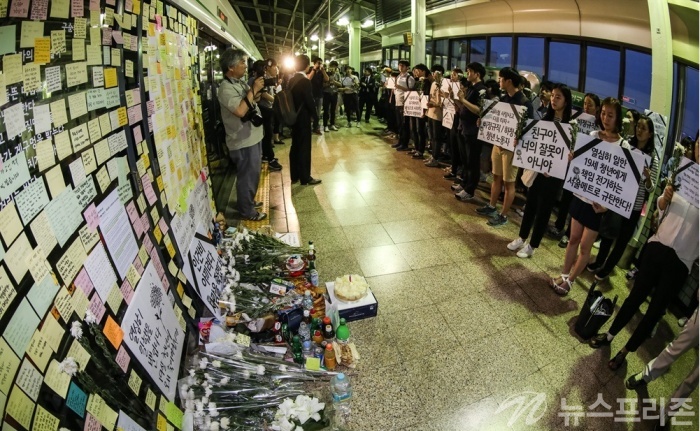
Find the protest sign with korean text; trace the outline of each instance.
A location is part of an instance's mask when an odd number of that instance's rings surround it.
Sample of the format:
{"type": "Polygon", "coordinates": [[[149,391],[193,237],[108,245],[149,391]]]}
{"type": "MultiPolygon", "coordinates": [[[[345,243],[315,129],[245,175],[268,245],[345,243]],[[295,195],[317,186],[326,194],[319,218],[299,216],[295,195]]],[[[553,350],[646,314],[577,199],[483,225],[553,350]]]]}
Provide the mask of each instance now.
{"type": "Polygon", "coordinates": [[[387,79],[385,84],[386,88],[387,89],[395,89],[396,83],[396,78],[394,77],[390,77],[388,78],[387,79]]]}
{"type": "Polygon", "coordinates": [[[442,121],[442,126],[446,128],[451,130],[454,123],[454,118],[456,111],[455,106],[453,101],[449,99],[443,99],[443,108],[442,112],[443,116],[442,121]]]}
{"type": "Polygon", "coordinates": [[[579,128],[578,133],[583,134],[589,135],[591,131],[598,130],[598,128],[596,125],[596,120],[595,116],[586,113],[582,111],[578,111],[573,113],[571,118],[576,120],[578,124],[579,128]]]}
{"type": "Polygon", "coordinates": [[[668,118],[665,116],[655,112],[649,110],[645,110],[645,115],[651,119],[654,126],[654,146],[656,154],[659,159],[662,159],[662,155],[664,154],[664,139],[666,138],[667,130],[668,118]]]}
{"type": "Polygon", "coordinates": [[[699,190],[698,183],[699,173],[698,164],[687,158],[683,157],[679,165],[679,168],[676,174],[676,182],[680,187],[676,193],[678,193],[692,205],[698,208],[699,204],[698,200],[699,196],[699,190]]]}
{"type": "Polygon", "coordinates": [[[192,270],[195,287],[198,294],[208,309],[217,319],[221,319],[221,312],[219,306],[219,299],[224,286],[225,281],[222,272],[223,263],[214,245],[199,235],[196,235],[190,245],[189,254],[189,260],[192,270]]]}
{"type": "Polygon", "coordinates": [[[641,152],[628,149],[599,139],[592,136],[578,134],[573,159],[570,163],[565,181],[564,188],[578,195],[597,203],[610,210],[625,217],[629,218],[635,202],[638,189],[643,180],[643,168],[650,163],[650,158],[641,152]]]}
{"type": "Polygon", "coordinates": [[[423,117],[423,109],[421,105],[421,101],[420,94],[415,91],[410,91],[406,97],[404,103],[404,116],[411,117],[423,117]]]}
{"type": "Polygon", "coordinates": [[[478,136],[479,140],[492,144],[510,151],[514,151],[514,146],[518,124],[522,116],[527,114],[527,107],[502,102],[488,101],[484,101],[483,113],[482,113],[478,136]]]}
{"type": "Polygon", "coordinates": [[[550,121],[530,120],[523,130],[523,134],[515,148],[513,161],[513,165],[541,173],[545,173],[555,178],[564,179],[566,174],[571,143],[571,125],[550,121]]]}

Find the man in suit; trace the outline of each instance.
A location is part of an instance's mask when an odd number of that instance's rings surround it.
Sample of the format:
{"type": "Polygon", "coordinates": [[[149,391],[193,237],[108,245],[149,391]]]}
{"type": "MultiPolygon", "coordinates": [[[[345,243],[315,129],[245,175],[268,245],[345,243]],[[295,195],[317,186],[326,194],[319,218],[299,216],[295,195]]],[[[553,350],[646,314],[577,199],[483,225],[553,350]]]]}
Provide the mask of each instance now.
{"type": "Polygon", "coordinates": [[[377,86],[375,78],[372,73],[371,68],[365,68],[363,77],[360,83],[358,120],[360,119],[363,109],[366,108],[365,115],[365,123],[369,123],[369,121],[373,106],[376,104],[376,98],[377,86]]]}
{"type": "Polygon", "coordinates": [[[312,93],[312,85],[306,74],[311,61],[307,55],[297,55],[295,61],[296,74],[290,80],[288,84],[294,101],[294,105],[298,111],[296,123],[292,127],[292,142],[290,150],[290,175],[293,184],[299,181],[303,185],[313,185],[320,184],[322,180],[316,179],[310,176],[311,164],[311,147],[312,135],[311,120],[318,121],[318,115],[312,93]]]}

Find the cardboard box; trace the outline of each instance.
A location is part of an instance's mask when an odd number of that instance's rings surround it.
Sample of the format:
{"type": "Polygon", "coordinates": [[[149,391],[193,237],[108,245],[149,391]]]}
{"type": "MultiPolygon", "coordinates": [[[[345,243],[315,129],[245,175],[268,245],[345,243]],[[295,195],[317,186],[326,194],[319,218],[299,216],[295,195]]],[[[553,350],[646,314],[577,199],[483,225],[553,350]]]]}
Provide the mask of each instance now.
{"type": "Polygon", "coordinates": [[[349,303],[336,298],[334,294],[334,282],[327,282],[326,285],[327,288],[326,303],[327,310],[330,304],[336,304],[340,318],[344,318],[348,322],[364,319],[376,316],[378,311],[378,303],[370,288],[367,295],[363,299],[349,303]]]}

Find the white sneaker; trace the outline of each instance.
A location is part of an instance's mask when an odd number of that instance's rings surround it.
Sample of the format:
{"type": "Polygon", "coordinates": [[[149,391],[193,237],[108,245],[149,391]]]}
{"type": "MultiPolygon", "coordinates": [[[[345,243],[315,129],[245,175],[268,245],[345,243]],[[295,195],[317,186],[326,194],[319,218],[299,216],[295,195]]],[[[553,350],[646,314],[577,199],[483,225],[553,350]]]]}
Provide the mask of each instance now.
{"type": "Polygon", "coordinates": [[[514,240],[510,243],[507,246],[508,250],[515,251],[519,249],[523,246],[524,242],[523,238],[518,237],[518,238],[514,240]]]}
{"type": "Polygon", "coordinates": [[[450,186],[450,187],[453,192],[458,193],[462,191],[463,191],[463,187],[459,184],[455,183],[450,186]]]}
{"type": "Polygon", "coordinates": [[[534,252],[534,250],[529,243],[528,243],[520,249],[517,254],[517,257],[522,258],[528,258],[532,256],[534,252]]]}
{"type": "Polygon", "coordinates": [[[335,125],[331,125],[330,128],[331,131],[338,131],[338,129],[335,125]]]}
{"type": "Polygon", "coordinates": [[[325,132],[329,132],[330,130],[328,126],[325,126],[324,131],[325,132]]]}
{"type": "Polygon", "coordinates": [[[471,200],[475,197],[464,190],[462,190],[457,193],[455,193],[455,198],[463,202],[471,201],[471,200]]]}

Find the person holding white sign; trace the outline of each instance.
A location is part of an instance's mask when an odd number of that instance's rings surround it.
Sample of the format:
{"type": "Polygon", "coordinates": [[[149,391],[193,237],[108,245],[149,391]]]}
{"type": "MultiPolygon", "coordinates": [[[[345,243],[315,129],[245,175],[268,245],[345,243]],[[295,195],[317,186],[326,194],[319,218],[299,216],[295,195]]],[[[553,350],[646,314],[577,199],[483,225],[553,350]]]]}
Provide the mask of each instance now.
{"type": "MultiPolygon", "coordinates": [[[[493,180],[491,187],[491,193],[490,202],[482,207],[477,209],[477,213],[491,217],[488,222],[489,226],[495,227],[505,225],[508,220],[507,216],[515,196],[515,183],[517,176],[518,168],[513,166],[512,162],[514,153],[494,145],[492,152],[493,180]],[[504,183],[505,192],[502,210],[498,213],[496,205],[502,189],[504,183]]],[[[518,88],[521,82],[521,78],[517,70],[511,67],[505,67],[499,71],[499,84],[506,94],[501,98],[501,102],[527,107],[527,118],[533,119],[533,107],[530,101],[518,88]]]]}
{"type": "MultiPolygon", "coordinates": [[[[546,229],[556,198],[556,192],[563,183],[561,179],[544,174],[529,171],[536,176],[528,190],[524,213],[518,238],[507,245],[508,249],[512,251],[518,250],[517,256],[521,258],[531,257],[539,246],[546,229]],[[532,236],[529,243],[525,242],[532,231],[532,236]]],[[[563,84],[554,84],[551,91],[550,101],[547,108],[547,112],[541,119],[545,121],[553,121],[567,124],[571,117],[572,97],[570,88],[563,84]]],[[[525,179],[525,173],[522,178],[525,179]]]]}
{"type": "MultiPolygon", "coordinates": [[[[550,280],[550,285],[558,295],[563,296],[568,294],[575,279],[584,269],[588,264],[592,247],[597,237],[603,212],[607,211],[606,208],[575,193],[570,207],[571,221],[571,235],[566,250],[564,266],[560,276],[550,280]]],[[[609,97],[603,100],[600,119],[604,130],[591,132],[591,136],[613,144],[630,149],[629,145],[620,135],[622,128],[622,111],[620,101],[614,98],[609,97]]]]}
{"type": "Polygon", "coordinates": [[[443,79],[444,69],[442,65],[436,64],[431,69],[434,78],[429,91],[428,108],[426,114],[428,118],[428,138],[431,143],[432,154],[425,164],[428,167],[439,167],[438,161],[440,154],[442,143],[443,129],[441,124],[443,116],[442,111],[442,96],[440,89],[443,79]]]}
{"type": "MultiPolygon", "coordinates": [[[[427,136],[426,125],[426,120],[424,116],[420,117],[409,117],[415,150],[412,154],[412,158],[422,160],[425,149],[427,136]]],[[[430,71],[425,64],[419,64],[413,67],[413,74],[416,81],[416,91],[421,95],[429,90],[432,83],[432,79],[430,71]]],[[[424,110],[421,109],[421,113],[424,114],[424,110]]]]}
{"type": "Polygon", "coordinates": [[[409,62],[405,60],[399,60],[399,75],[396,79],[394,92],[396,111],[397,126],[399,134],[399,141],[391,147],[399,151],[408,151],[408,146],[410,135],[410,125],[408,119],[404,119],[403,110],[406,94],[409,91],[414,89],[415,85],[415,80],[408,71],[409,66],[409,62]]]}
{"type": "Polygon", "coordinates": [[[636,134],[630,141],[631,146],[651,157],[651,170],[648,166],[644,166],[644,187],[639,187],[630,218],[621,223],[617,238],[609,238],[601,234],[602,238],[600,248],[595,260],[586,267],[589,271],[595,273],[596,280],[603,280],[608,277],[624,253],[630,240],[634,234],[640,217],[643,206],[649,194],[655,187],[653,180],[658,175],[659,162],[654,151],[654,131],[652,119],[646,116],[640,116],[636,128],[636,134]],[[611,247],[615,243],[614,249],[611,247]]]}
{"type": "Polygon", "coordinates": [[[458,68],[454,68],[451,73],[447,86],[443,80],[443,87],[446,87],[448,91],[442,91],[443,98],[443,127],[448,127],[446,121],[452,115],[452,122],[448,132],[448,144],[451,160],[451,165],[443,178],[450,180],[456,180],[460,165],[459,148],[458,144],[459,138],[459,117],[456,113],[456,108],[451,93],[452,83],[458,83],[462,77],[463,71],[458,68]],[[448,113],[451,109],[454,113],[448,113]]]}

